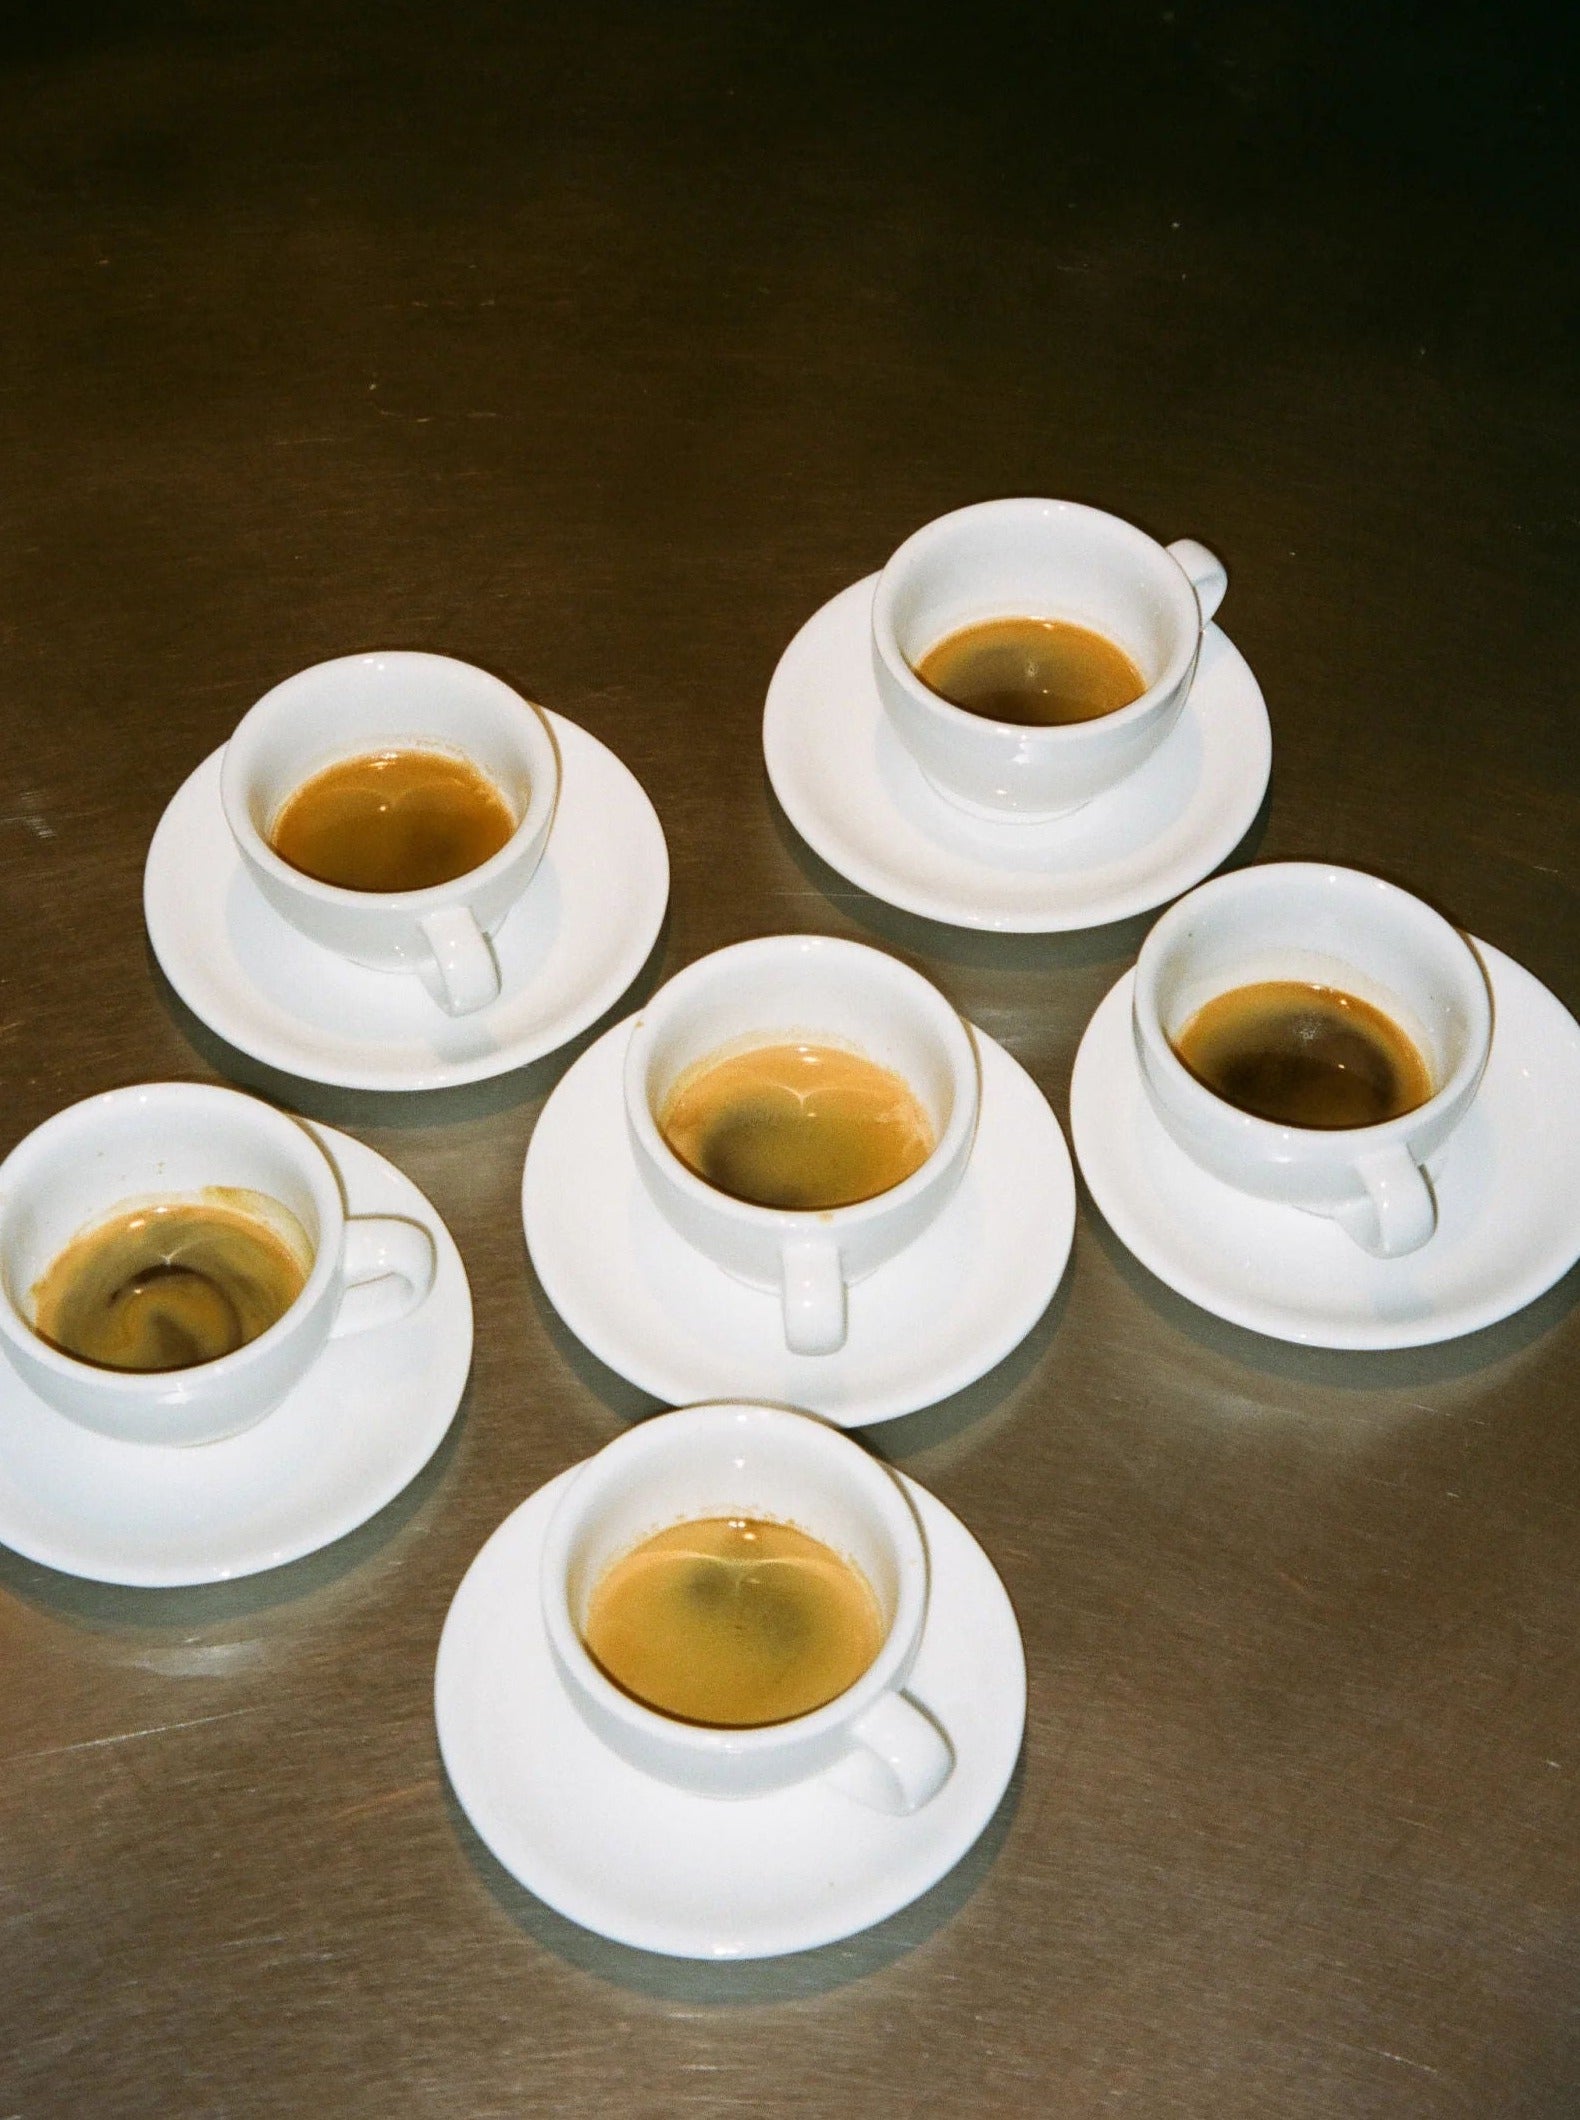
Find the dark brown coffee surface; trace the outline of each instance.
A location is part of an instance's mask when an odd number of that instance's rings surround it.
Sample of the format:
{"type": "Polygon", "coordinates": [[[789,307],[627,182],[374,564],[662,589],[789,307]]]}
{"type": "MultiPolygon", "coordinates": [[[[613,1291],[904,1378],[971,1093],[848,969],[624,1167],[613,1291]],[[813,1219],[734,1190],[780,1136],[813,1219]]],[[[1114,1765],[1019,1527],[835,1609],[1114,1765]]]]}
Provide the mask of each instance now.
{"type": "Polygon", "coordinates": [[[100,1367],[131,1371],[170,1371],[216,1360],[255,1339],[284,1315],[304,1287],[312,1251],[305,1234],[279,1203],[228,1188],[220,1199],[153,1199],[79,1234],[54,1260],[33,1290],[35,1330],[60,1350],[100,1367]]]}
{"type": "Polygon", "coordinates": [[[293,867],[320,881],[367,892],[398,892],[446,883],[475,869],[499,851],[515,832],[517,820],[497,787],[470,760],[448,753],[414,748],[390,750],[337,762],[306,781],[283,804],[269,833],[272,849],[293,867]]]}
{"type": "Polygon", "coordinates": [[[1102,634],[1067,621],[1012,617],[978,623],[949,635],[929,649],[915,665],[916,674],[930,689],[956,705],[983,718],[1019,725],[1044,726],[1080,722],[1107,715],[1132,703],[1148,689],[1145,678],[1125,651],[1102,634]]]}
{"type": "Polygon", "coordinates": [[[785,1042],[704,1061],[682,1075],[659,1116],[660,1129],[673,1152],[704,1181],[745,1202],[782,1209],[825,1210],[869,1199],[902,1182],[925,1162],[935,1146],[931,1125],[910,1088],[899,1076],[856,1053],[831,1047],[785,1042]]]}
{"type": "Polygon", "coordinates": [[[1429,1070],[1411,1039],[1376,1006],[1338,989],[1294,981],[1269,981],[1230,990],[1206,1004],[1183,1026],[1174,1050],[1200,1082],[1240,1110],[1283,1124],[1320,1129],[1338,1129],[1381,1123],[1418,1107],[1434,1093],[1429,1070]]]}
{"type": "Polygon", "coordinates": [[[820,1541],[789,1524],[734,1517],[702,1519],[673,1526],[651,1537],[611,1566],[593,1590],[585,1628],[586,1647],[607,1675],[630,1696],[678,1720],[715,1727],[754,1727],[778,1723],[810,1712],[845,1691],[871,1664],[883,1642],[883,1626],[876,1598],[861,1571],[820,1541]]]}

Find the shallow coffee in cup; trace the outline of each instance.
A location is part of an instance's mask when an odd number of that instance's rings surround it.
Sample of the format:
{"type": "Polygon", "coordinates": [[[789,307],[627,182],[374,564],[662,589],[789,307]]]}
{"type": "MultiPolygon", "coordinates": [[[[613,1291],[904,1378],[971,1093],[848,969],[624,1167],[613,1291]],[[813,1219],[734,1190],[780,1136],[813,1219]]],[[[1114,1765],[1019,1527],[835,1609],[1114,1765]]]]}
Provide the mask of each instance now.
{"type": "Polygon", "coordinates": [[[682,1522],[653,1535],[611,1564],[592,1590],[583,1630],[586,1646],[601,1669],[627,1694],[664,1714],[707,1727],[760,1728],[812,1712],[845,1691],[873,1663],[886,1632],[876,1597],[859,1568],[812,1535],[790,1524],[732,1514],[682,1522]]]}
{"type": "Polygon", "coordinates": [[[1343,989],[1296,980],[1269,980],[1230,989],[1198,1008],[1173,1038],[1174,1050],[1199,1081],[1238,1109],[1281,1124],[1321,1129],[1365,1127],[1396,1118],[1425,1103],[1434,1090],[1430,1070],[1411,1038],[1383,1009],[1343,989]]]}
{"type": "Polygon", "coordinates": [[[419,890],[450,882],[479,867],[504,847],[516,829],[516,812],[488,776],[463,755],[427,748],[390,748],[337,761],[310,777],[285,799],[269,830],[269,843],[282,859],[307,876],[348,889],[380,893],[419,890]]]}
{"type": "Polygon", "coordinates": [[[1093,629],[1066,620],[1008,616],[979,622],[948,634],[919,657],[914,666],[917,677],[944,700],[984,719],[1021,726],[1053,726],[1092,720],[1129,706],[1147,690],[1147,681],[1125,649],[1093,629]]]}
{"type": "Polygon", "coordinates": [[[197,1197],[160,1196],[132,1205],[77,1233],[51,1263],[32,1290],[33,1324],[42,1338],[69,1355],[104,1368],[142,1372],[179,1370],[219,1359],[252,1342],[281,1319],[301,1294],[313,1265],[313,1247],[297,1219],[276,1200],[245,1188],[215,1189],[197,1197]]]}
{"type": "Polygon", "coordinates": [[[660,1132],[671,1149],[697,1176],[737,1199],[773,1208],[824,1211],[872,1198],[902,1182],[923,1165],[936,1144],[931,1122],[903,1077],[858,1053],[825,1044],[788,1041],[709,1056],[687,1069],[671,1089],[659,1115],[660,1132]]]}

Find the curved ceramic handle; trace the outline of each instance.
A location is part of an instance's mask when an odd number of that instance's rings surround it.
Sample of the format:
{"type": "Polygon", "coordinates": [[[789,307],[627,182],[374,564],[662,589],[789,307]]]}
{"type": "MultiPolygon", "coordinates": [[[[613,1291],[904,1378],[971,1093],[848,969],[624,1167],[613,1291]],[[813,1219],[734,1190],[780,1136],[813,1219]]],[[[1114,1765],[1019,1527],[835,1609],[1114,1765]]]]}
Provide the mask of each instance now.
{"type": "Polygon", "coordinates": [[[1436,1225],[1436,1205],[1428,1179],[1401,1142],[1361,1159],[1356,1167],[1367,1193],[1366,1200],[1347,1205],[1336,1217],[1341,1227],[1361,1248],[1384,1259],[1402,1256],[1421,1248],[1434,1233],[1436,1225]]]}
{"type": "Polygon", "coordinates": [[[488,1005],[497,998],[501,987],[498,966],[491,945],[466,906],[440,909],[423,917],[418,923],[433,952],[442,1004],[451,1015],[467,1014],[488,1005]]]}
{"type": "Polygon", "coordinates": [[[1227,572],[1221,561],[1207,548],[1195,540],[1181,539],[1169,544],[1167,550],[1189,578],[1196,593],[1203,627],[1211,621],[1227,589],[1227,572]]]}
{"type": "Polygon", "coordinates": [[[847,1796],[880,1811],[903,1816],[916,1811],[937,1793],[953,1769],[954,1755],[949,1740],[929,1715],[905,1694],[892,1692],[881,1697],[852,1728],[854,1747],[823,1777],[847,1796]]]}
{"type": "Polygon", "coordinates": [[[821,1355],[838,1351],[845,1343],[847,1327],[846,1293],[837,1244],[831,1237],[816,1234],[787,1240],[782,1248],[782,1296],[784,1335],[788,1350],[800,1355],[821,1355]]]}
{"type": "Polygon", "coordinates": [[[394,1322],[414,1311],[426,1298],[432,1286],[438,1261],[431,1233],[420,1224],[393,1217],[371,1216],[348,1219],[345,1225],[343,1259],[344,1286],[340,1306],[330,1331],[335,1339],[394,1322]]]}

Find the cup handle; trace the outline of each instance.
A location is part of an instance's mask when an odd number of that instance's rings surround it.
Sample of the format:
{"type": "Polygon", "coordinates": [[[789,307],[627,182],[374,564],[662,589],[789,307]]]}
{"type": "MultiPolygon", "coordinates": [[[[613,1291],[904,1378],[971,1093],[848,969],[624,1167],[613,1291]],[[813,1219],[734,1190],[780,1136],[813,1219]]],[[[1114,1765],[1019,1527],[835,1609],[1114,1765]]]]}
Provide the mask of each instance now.
{"type": "Polygon", "coordinates": [[[438,998],[451,1015],[463,1015],[484,1007],[499,997],[500,976],[493,950],[468,907],[458,906],[433,911],[418,922],[433,954],[439,982],[438,998]]]}
{"type": "Polygon", "coordinates": [[[908,1815],[925,1805],[939,1790],[952,1771],[955,1756],[948,1739],[933,1718],[906,1695],[892,1691],[879,1699],[852,1727],[853,1748],[822,1777],[843,1794],[874,1809],[896,1815],[908,1815]]]}
{"type": "Polygon", "coordinates": [[[1166,549],[1190,579],[1196,594],[1204,627],[1212,620],[1224,596],[1227,586],[1227,572],[1221,561],[1205,546],[1191,538],[1173,541],[1166,549]]]}
{"type": "Polygon", "coordinates": [[[789,1351],[802,1355],[820,1355],[835,1352],[845,1344],[847,1325],[846,1293],[837,1243],[830,1237],[816,1234],[787,1240],[782,1248],[782,1297],[784,1336],[789,1351]]]}
{"type": "Polygon", "coordinates": [[[334,1339],[395,1322],[414,1311],[426,1298],[435,1280],[437,1254],[431,1233],[420,1224],[395,1217],[373,1216],[349,1218],[345,1224],[343,1258],[344,1287],[339,1308],[330,1330],[334,1339]]]}
{"type": "Polygon", "coordinates": [[[1386,1258],[1403,1256],[1420,1248],[1435,1233],[1436,1205],[1429,1181],[1402,1143],[1396,1143],[1359,1161],[1355,1168],[1366,1189],[1367,1199],[1346,1205],[1335,1218],[1356,1244],[1373,1255],[1386,1258]]]}

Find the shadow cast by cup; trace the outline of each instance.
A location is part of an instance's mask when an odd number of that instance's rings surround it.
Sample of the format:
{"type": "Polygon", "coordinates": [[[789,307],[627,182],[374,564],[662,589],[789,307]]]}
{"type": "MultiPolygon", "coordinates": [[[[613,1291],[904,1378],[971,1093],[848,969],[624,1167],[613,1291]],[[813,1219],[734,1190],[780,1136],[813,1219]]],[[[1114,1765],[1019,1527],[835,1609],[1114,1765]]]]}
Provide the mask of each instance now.
{"type": "Polygon", "coordinates": [[[0,1547],[0,1593],[8,1593],[60,1617],[92,1626],[184,1629],[211,1626],[300,1604],[356,1573],[383,1553],[422,1512],[444,1484],[470,1412],[471,1380],[435,1453],[403,1489],[368,1520],[326,1546],[280,1566],[233,1579],[197,1585],[151,1588],[111,1584],[68,1574],[0,1547]]]}
{"type": "Polygon", "coordinates": [[[195,1015],[175,992],[145,937],[145,956],[156,993],[179,1033],[213,1071],[252,1094],[306,1117],[337,1127],[406,1129],[454,1125],[493,1115],[544,1099],[571,1064],[619,1020],[640,1008],[659,984],[670,936],[670,913],[667,907],[657,938],[635,979],[594,1023],[561,1046],[515,1069],[474,1082],[427,1090],[366,1090],[318,1083],[252,1057],[232,1045],[195,1015]]]}
{"type": "Polygon", "coordinates": [[[877,1973],[917,1949],[958,1914],[987,1877],[1012,1826],[1022,1798],[1025,1760],[1023,1749],[1004,1795],[980,1836],[955,1867],[915,1901],[877,1925],[838,1942],[781,1957],[728,1961],[668,1957],[608,1940],[561,1915],[524,1887],[500,1864],[476,1834],[447,1781],[444,1790],[447,1811],[460,1848],[497,1907],[519,1932],[572,1966],[604,1982],[662,2002],[706,2006],[767,2006],[826,1994],[877,1973]]]}

